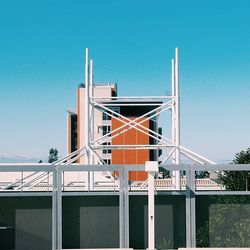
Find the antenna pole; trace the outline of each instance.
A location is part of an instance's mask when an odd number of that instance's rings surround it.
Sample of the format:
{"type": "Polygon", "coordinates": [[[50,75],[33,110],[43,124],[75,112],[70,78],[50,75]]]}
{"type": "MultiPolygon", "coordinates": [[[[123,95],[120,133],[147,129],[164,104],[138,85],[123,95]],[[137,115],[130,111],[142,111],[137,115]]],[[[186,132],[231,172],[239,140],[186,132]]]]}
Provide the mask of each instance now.
{"type": "Polygon", "coordinates": [[[90,122],[89,111],[89,103],[90,105],[89,96],[89,57],[88,48],[86,48],[86,54],[85,71],[85,134],[85,139],[84,137],[86,147],[85,162],[85,164],[90,164],[90,160],[89,162],[90,157],[89,142],[90,142],[89,133],[90,135],[89,131],[90,125],[89,127],[90,122]]]}
{"type": "MultiPolygon", "coordinates": [[[[176,152],[176,157],[175,162],[178,166],[180,163],[180,104],[179,85],[179,61],[178,48],[176,48],[175,51],[175,99],[176,97],[175,104],[175,112],[176,124],[175,122],[176,128],[175,134],[176,152]]],[[[181,182],[180,171],[175,171],[176,187],[177,190],[181,189],[181,182]]]]}
{"type": "MultiPolygon", "coordinates": [[[[171,126],[172,130],[171,132],[172,134],[172,138],[171,138],[175,146],[176,144],[176,136],[175,138],[176,132],[176,127],[175,104],[176,100],[175,95],[175,61],[173,58],[171,61],[171,95],[174,101],[172,104],[171,113],[171,126]]],[[[172,171],[172,182],[175,187],[176,185],[176,170],[172,171]]],[[[176,149],[175,149],[173,154],[172,155],[172,163],[175,164],[176,164],[176,149]]]]}
{"type": "MultiPolygon", "coordinates": [[[[90,131],[89,140],[89,147],[91,147],[90,142],[94,140],[94,109],[93,105],[91,101],[93,97],[94,93],[93,84],[94,79],[93,70],[93,60],[90,60],[90,77],[89,86],[90,84],[89,93],[89,115],[89,126],[90,131]]],[[[90,189],[94,189],[94,171],[91,171],[89,177],[89,185],[90,189]]],[[[89,164],[94,165],[94,156],[91,152],[89,155],[89,164]]]]}

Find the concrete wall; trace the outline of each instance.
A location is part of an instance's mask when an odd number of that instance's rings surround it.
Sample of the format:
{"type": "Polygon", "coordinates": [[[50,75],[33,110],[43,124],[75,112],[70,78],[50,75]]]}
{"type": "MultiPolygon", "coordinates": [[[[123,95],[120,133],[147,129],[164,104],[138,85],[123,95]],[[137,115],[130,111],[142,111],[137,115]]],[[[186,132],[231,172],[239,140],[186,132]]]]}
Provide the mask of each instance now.
{"type": "Polygon", "coordinates": [[[51,249],[52,239],[52,227],[51,223],[52,219],[51,208],[51,197],[12,197],[6,198],[0,197],[0,249],[9,250],[7,249],[26,250],[47,250],[51,249]]]}

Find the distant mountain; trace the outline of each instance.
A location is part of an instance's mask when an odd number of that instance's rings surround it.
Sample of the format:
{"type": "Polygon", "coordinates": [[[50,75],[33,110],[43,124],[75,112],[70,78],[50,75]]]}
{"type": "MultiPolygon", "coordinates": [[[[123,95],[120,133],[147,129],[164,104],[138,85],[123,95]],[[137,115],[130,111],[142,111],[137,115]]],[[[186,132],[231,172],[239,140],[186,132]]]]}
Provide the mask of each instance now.
{"type": "Polygon", "coordinates": [[[0,163],[37,163],[41,160],[44,162],[48,161],[47,160],[47,159],[39,159],[27,156],[19,155],[16,155],[12,156],[0,156],[0,163]]]}

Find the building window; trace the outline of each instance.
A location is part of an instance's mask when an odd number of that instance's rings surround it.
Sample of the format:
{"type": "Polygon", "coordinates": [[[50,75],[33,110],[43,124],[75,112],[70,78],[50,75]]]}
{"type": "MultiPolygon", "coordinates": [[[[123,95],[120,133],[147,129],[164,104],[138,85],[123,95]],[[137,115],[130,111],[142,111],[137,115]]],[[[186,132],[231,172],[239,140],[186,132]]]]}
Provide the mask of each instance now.
{"type": "MultiPolygon", "coordinates": [[[[107,112],[102,114],[102,119],[105,120],[111,120],[112,117],[108,114],[111,114],[113,116],[117,117],[119,115],[115,114],[114,114],[108,111],[105,111],[107,112]]],[[[115,112],[119,114],[120,114],[120,107],[108,107],[111,109],[115,112]]]]}
{"type": "Polygon", "coordinates": [[[107,113],[103,113],[102,115],[102,119],[105,120],[111,120],[111,115],[110,117],[107,113]]]}
{"type": "Polygon", "coordinates": [[[110,165],[111,164],[111,160],[109,159],[103,159],[103,161],[106,165],[110,165]]]}
{"type": "Polygon", "coordinates": [[[109,133],[110,133],[111,129],[111,126],[102,126],[103,131],[102,135],[103,133],[103,136],[109,133]]]}
{"type": "MultiPolygon", "coordinates": [[[[112,107],[111,109],[115,112],[120,114],[120,107],[112,107]]],[[[118,115],[113,115],[116,116],[118,115]]]]}
{"type": "MultiPolygon", "coordinates": [[[[111,154],[111,149],[105,148],[103,150],[103,154],[111,154]]],[[[105,142],[107,143],[103,143],[102,145],[111,145],[111,143],[109,142],[105,142]]]]}

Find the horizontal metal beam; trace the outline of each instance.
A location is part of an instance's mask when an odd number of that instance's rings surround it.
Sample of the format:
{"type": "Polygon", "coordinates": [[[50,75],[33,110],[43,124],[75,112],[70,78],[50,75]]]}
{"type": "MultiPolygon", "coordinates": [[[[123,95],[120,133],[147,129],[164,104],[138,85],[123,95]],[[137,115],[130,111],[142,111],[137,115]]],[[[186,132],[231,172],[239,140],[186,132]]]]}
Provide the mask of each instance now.
{"type": "MultiPolygon", "coordinates": [[[[100,103],[108,107],[111,106],[109,107],[114,106],[119,106],[117,107],[124,106],[148,106],[146,107],[151,106],[159,106],[163,104],[159,103],[149,103],[151,104],[145,103],[111,103],[107,101],[108,102],[97,102],[100,103]]],[[[94,106],[96,106],[95,103],[94,106]]]]}
{"type": "Polygon", "coordinates": [[[115,191],[84,191],[86,192],[80,191],[82,192],[76,191],[65,191],[60,194],[63,196],[119,196],[119,190],[115,191]]]}
{"type": "MultiPolygon", "coordinates": [[[[211,171],[250,171],[250,164],[218,164],[214,165],[208,164],[201,164],[203,165],[197,164],[196,165],[190,164],[170,164],[162,165],[162,164],[158,167],[162,167],[168,170],[188,170],[186,169],[197,171],[206,171],[204,170],[211,171]]],[[[124,167],[129,171],[145,171],[145,165],[88,165],[70,164],[68,165],[57,165],[59,166],[58,170],[61,171],[120,171],[124,167]]],[[[9,163],[11,164],[0,164],[0,175],[2,171],[3,172],[55,172],[55,166],[48,164],[15,164],[9,163]]]]}
{"type": "Polygon", "coordinates": [[[250,171],[250,164],[214,164],[216,165],[208,164],[178,164],[180,165],[172,164],[167,164],[165,165],[159,165],[159,167],[162,167],[168,170],[188,170],[186,169],[197,171],[239,171],[250,171]]]}
{"type": "Polygon", "coordinates": [[[145,165],[63,165],[65,166],[61,166],[57,169],[60,171],[120,171],[125,167],[127,171],[144,171],[145,169],[145,165]]]}
{"type": "Polygon", "coordinates": [[[162,148],[166,147],[169,148],[176,147],[172,145],[157,145],[159,144],[154,145],[150,144],[151,145],[135,144],[133,145],[92,145],[91,148],[94,149],[110,149],[114,150],[125,149],[146,149],[155,149],[162,148]]]}
{"type": "Polygon", "coordinates": [[[218,191],[220,190],[216,191],[210,190],[212,191],[195,191],[195,195],[199,196],[200,195],[250,195],[250,191],[218,191]]]}
{"type": "Polygon", "coordinates": [[[0,197],[25,197],[29,196],[29,197],[31,196],[35,197],[40,196],[47,196],[45,197],[51,196],[52,198],[53,192],[46,192],[48,191],[40,192],[26,192],[28,191],[21,192],[11,191],[5,192],[7,191],[1,191],[0,189],[0,197]]]}
{"type": "Polygon", "coordinates": [[[51,172],[55,171],[55,167],[53,165],[49,164],[43,165],[45,164],[14,164],[10,163],[12,164],[0,164],[0,172],[19,172],[17,171],[24,172],[43,172],[43,171],[47,172],[51,172]]]}
{"type": "MultiPolygon", "coordinates": [[[[23,191],[18,192],[14,191],[0,191],[0,197],[33,197],[42,196],[46,197],[50,197],[54,194],[50,191],[50,192],[46,191],[32,192],[23,191]]],[[[114,191],[66,191],[62,192],[62,196],[118,196],[119,194],[119,190],[114,191]]],[[[195,196],[214,195],[250,195],[250,191],[216,191],[210,190],[212,191],[195,191],[195,196]]],[[[169,196],[170,195],[185,195],[185,191],[170,191],[164,190],[166,191],[156,191],[155,194],[160,196],[165,195],[169,196]]],[[[137,191],[130,190],[129,192],[129,196],[142,196],[147,196],[147,190],[137,191]]]]}
{"type": "Polygon", "coordinates": [[[113,100],[126,99],[133,100],[137,100],[137,99],[141,101],[143,99],[147,100],[164,99],[173,99],[176,97],[174,96],[116,96],[114,97],[92,97],[91,99],[97,100],[104,99],[111,100],[109,99],[113,100]]]}
{"type": "MultiPolygon", "coordinates": [[[[155,191],[155,195],[163,196],[168,195],[166,196],[173,195],[181,195],[185,196],[186,192],[185,194],[185,191],[155,191]]],[[[148,195],[148,191],[147,190],[139,191],[134,191],[132,190],[128,192],[129,196],[138,195],[138,196],[142,195],[146,196],[148,195]]]]}

